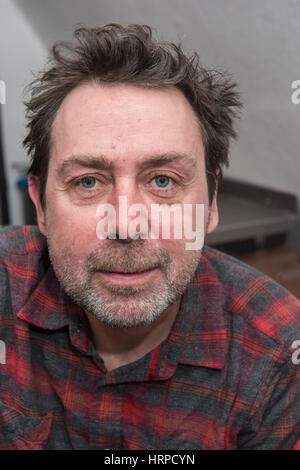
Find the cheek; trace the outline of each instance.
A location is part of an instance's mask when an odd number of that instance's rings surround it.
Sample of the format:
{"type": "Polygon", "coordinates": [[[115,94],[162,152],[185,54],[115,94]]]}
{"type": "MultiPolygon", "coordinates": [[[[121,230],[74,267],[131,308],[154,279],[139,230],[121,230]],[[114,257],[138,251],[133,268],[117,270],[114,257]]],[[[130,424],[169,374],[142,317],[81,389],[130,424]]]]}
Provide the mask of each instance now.
{"type": "MultiPolygon", "coordinates": [[[[208,216],[208,208],[206,204],[202,203],[187,203],[182,206],[175,218],[172,213],[171,220],[169,216],[164,216],[160,219],[159,228],[159,232],[157,228],[157,220],[153,225],[153,233],[159,233],[160,242],[164,245],[169,248],[170,251],[179,252],[184,255],[186,251],[196,251],[201,250],[204,243],[204,239],[205,235],[208,216]]],[[[152,226],[151,221],[149,226],[152,226]]]]}
{"type": "Polygon", "coordinates": [[[160,248],[168,252],[171,258],[176,264],[182,262],[184,258],[188,258],[192,256],[195,251],[187,250],[186,247],[186,240],[168,240],[161,239],[159,242],[160,248]]]}
{"type": "Polygon", "coordinates": [[[74,261],[85,259],[87,254],[91,252],[99,243],[96,233],[96,228],[97,222],[96,215],[96,211],[85,208],[74,207],[68,210],[58,205],[52,204],[47,208],[46,215],[46,221],[47,233],[50,239],[53,249],[58,253],[73,257],[74,261]]]}

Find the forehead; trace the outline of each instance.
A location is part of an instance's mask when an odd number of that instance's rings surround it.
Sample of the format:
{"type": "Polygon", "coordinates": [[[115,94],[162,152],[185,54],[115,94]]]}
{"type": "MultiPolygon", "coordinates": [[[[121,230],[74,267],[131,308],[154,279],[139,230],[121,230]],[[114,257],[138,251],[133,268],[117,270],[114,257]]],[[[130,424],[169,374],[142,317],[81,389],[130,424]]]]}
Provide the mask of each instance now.
{"type": "Polygon", "coordinates": [[[159,155],[173,152],[193,156],[203,155],[203,146],[199,124],[192,108],[182,93],[174,87],[164,88],[147,88],[124,84],[112,85],[102,85],[92,82],[88,82],[80,85],[70,92],[63,102],[57,114],[53,125],[50,164],[59,162],[73,155],[104,155],[115,162],[124,159],[128,162],[140,163],[149,155],[159,155]]]}

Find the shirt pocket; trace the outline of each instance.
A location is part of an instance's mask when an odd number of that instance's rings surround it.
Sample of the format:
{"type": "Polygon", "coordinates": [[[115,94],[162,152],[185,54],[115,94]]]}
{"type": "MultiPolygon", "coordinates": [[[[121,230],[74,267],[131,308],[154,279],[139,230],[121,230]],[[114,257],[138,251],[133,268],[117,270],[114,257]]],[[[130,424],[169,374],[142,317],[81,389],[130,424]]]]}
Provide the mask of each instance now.
{"type": "Polygon", "coordinates": [[[44,416],[29,416],[24,414],[18,410],[0,402],[0,450],[41,450],[45,449],[50,433],[53,416],[53,410],[44,416]]]}

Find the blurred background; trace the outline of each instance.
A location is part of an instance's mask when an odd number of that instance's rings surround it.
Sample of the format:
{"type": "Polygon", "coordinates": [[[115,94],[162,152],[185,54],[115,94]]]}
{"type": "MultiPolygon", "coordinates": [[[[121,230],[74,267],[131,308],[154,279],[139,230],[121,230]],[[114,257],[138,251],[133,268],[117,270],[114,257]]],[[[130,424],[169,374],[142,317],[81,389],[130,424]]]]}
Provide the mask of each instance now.
{"type": "Polygon", "coordinates": [[[49,48],[55,40],[71,40],[73,31],[77,25],[94,26],[113,22],[150,24],[159,38],[181,43],[187,52],[197,50],[205,66],[222,68],[230,72],[239,84],[244,104],[243,116],[238,126],[239,140],[231,145],[231,167],[225,171],[225,180],[219,194],[220,224],[216,232],[208,237],[207,243],[222,249],[257,267],[273,277],[300,297],[300,157],[298,140],[300,123],[300,106],[292,102],[293,82],[300,79],[300,58],[298,42],[300,29],[300,1],[296,0],[204,0],[54,0],[47,2],[36,0],[1,0],[0,15],[0,120],[1,131],[0,152],[0,225],[34,223],[34,213],[27,195],[26,174],[29,162],[21,144],[25,135],[24,88],[45,65],[49,48]]]}

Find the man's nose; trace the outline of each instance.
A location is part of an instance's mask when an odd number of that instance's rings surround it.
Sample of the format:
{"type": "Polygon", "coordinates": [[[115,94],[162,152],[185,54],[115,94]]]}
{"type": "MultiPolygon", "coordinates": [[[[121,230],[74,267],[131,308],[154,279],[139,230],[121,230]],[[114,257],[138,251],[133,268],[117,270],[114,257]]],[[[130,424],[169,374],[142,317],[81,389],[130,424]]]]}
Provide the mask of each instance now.
{"type": "Polygon", "coordinates": [[[111,193],[109,203],[114,206],[116,214],[116,238],[119,240],[123,240],[128,242],[140,238],[145,238],[148,225],[148,213],[146,205],[140,189],[133,178],[127,178],[117,180],[113,192],[111,193]],[[138,216],[139,221],[136,220],[138,216]]]}

